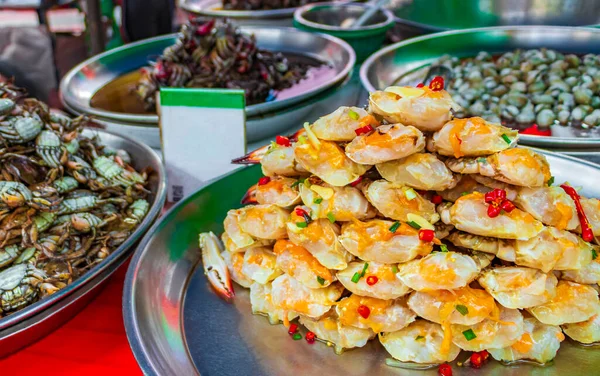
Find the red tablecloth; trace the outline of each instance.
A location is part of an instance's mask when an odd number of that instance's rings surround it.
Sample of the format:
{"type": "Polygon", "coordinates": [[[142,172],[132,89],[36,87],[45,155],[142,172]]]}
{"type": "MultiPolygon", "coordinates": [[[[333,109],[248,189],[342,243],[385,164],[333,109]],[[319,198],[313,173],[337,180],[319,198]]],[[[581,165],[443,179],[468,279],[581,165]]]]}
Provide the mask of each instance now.
{"type": "Polygon", "coordinates": [[[124,328],[122,316],[122,293],[126,267],[121,267],[111,278],[100,293],[86,308],[64,325],[43,339],[3,360],[0,360],[0,369],[3,375],[75,375],[79,376],[100,375],[114,376],[119,375],[138,375],[142,374],[129,347],[124,328]]]}

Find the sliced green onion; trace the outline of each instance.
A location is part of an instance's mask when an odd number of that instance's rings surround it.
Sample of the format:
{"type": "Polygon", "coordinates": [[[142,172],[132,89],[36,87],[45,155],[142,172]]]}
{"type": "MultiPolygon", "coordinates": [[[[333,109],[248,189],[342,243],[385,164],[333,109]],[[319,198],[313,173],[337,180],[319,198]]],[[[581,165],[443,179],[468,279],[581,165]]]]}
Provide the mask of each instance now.
{"type": "Polygon", "coordinates": [[[504,134],[501,136],[506,143],[509,144],[512,142],[510,138],[505,134],[504,134]]]}
{"type": "Polygon", "coordinates": [[[298,333],[296,333],[292,336],[293,340],[301,340],[302,338],[302,334],[298,333]]]}
{"type": "Polygon", "coordinates": [[[473,331],[472,329],[469,329],[462,332],[467,341],[470,341],[476,338],[478,338],[477,337],[473,331]]]}
{"type": "Polygon", "coordinates": [[[351,281],[355,283],[359,283],[357,282],[359,281],[361,277],[361,273],[357,272],[356,271],[351,280],[351,281]]]}
{"type": "Polygon", "coordinates": [[[319,284],[323,286],[325,283],[325,282],[324,278],[323,278],[319,276],[317,276],[317,280],[319,284]]]}
{"type": "Polygon", "coordinates": [[[464,316],[468,314],[468,307],[467,307],[464,305],[456,305],[455,308],[460,314],[464,316]]]}
{"type": "Polygon", "coordinates": [[[425,337],[420,335],[416,337],[415,340],[419,340],[424,339],[424,338],[425,337]]]}
{"type": "Polygon", "coordinates": [[[400,226],[400,222],[398,221],[396,221],[389,229],[390,232],[395,233],[399,227],[400,226]]]}
{"type": "Polygon", "coordinates": [[[421,229],[421,226],[417,223],[413,221],[411,221],[407,222],[408,225],[418,230],[421,229]]]}
{"type": "Polygon", "coordinates": [[[441,253],[442,252],[447,252],[449,251],[447,245],[445,244],[440,244],[441,253]]]}
{"type": "Polygon", "coordinates": [[[354,120],[359,120],[360,117],[358,113],[352,110],[349,110],[348,113],[349,117],[354,120]]]}
{"type": "Polygon", "coordinates": [[[398,269],[397,265],[392,265],[392,271],[394,274],[398,273],[398,269]]]}
{"type": "Polygon", "coordinates": [[[307,222],[296,222],[296,226],[300,228],[306,228],[308,226],[307,222]]]}
{"type": "Polygon", "coordinates": [[[594,261],[598,256],[596,250],[592,248],[592,257],[594,261]]]}
{"type": "Polygon", "coordinates": [[[322,198],[317,198],[313,200],[313,203],[316,204],[320,204],[323,200],[322,198]]]}
{"type": "Polygon", "coordinates": [[[556,177],[552,176],[551,177],[548,181],[547,185],[550,186],[552,186],[554,184],[555,178],[556,177]]]}
{"type": "Polygon", "coordinates": [[[292,184],[291,187],[293,188],[299,185],[299,184],[303,184],[305,182],[306,178],[302,178],[304,179],[299,179],[292,184]]]}
{"type": "Polygon", "coordinates": [[[463,192],[462,191],[461,196],[465,196],[471,193],[472,192],[465,192],[467,191],[463,192]]]}
{"type": "Polygon", "coordinates": [[[366,272],[369,265],[370,264],[366,263],[364,265],[360,276],[363,277],[364,277],[366,272]]]}
{"type": "Polygon", "coordinates": [[[328,219],[331,223],[335,223],[336,221],[336,219],[333,213],[332,212],[328,212],[330,213],[327,213],[327,217],[328,219]]]}
{"type": "Polygon", "coordinates": [[[410,188],[404,191],[405,195],[408,200],[412,200],[416,198],[417,198],[417,193],[413,190],[415,189],[410,188]]]}

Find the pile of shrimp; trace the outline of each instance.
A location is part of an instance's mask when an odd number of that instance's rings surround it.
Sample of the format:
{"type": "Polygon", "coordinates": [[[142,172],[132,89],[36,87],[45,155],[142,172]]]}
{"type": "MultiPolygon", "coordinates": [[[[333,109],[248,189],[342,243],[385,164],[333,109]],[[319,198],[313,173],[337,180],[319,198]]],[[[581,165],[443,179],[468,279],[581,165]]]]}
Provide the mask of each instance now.
{"type": "MultiPolygon", "coordinates": [[[[518,132],[480,118],[453,119],[454,101],[442,87],[392,87],[370,94],[368,109],[343,106],[289,138],[281,137],[267,148],[250,153],[241,162],[260,161],[264,177],[246,193],[243,202],[250,205],[227,212],[221,242],[212,232],[199,235],[205,271],[215,290],[228,299],[234,296],[231,280],[250,290],[252,311],[289,326],[294,319],[318,338],[335,346],[336,351],[364,346],[375,337],[396,361],[432,365],[454,361],[462,350],[476,352],[487,350],[494,359],[505,362],[526,361],[545,363],[553,359],[566,335],[585,345],[600,341],[600,303],[597,290],[600,276],[599,248],[582,238],[582,227],[574,199],[554,183],[546,157],[529,149],[517,147],[518,132]]],[[[594,234],[600,234],[600,200],[580,197],[581,205],[594,234]]]]}

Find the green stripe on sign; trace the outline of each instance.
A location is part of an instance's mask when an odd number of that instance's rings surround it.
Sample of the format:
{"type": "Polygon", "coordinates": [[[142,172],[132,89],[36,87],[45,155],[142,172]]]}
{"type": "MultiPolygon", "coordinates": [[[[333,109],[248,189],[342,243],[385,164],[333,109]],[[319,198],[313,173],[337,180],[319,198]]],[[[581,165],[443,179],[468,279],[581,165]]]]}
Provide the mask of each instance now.
{"type": "Polygon", "coordinates": [[[220,108],[241,109],[245,109],[245,96],[243,90],[235,89],[215,89],[193,88],[160,88],[160,94],[161,106],[176,106],[189,107],[212,108],[220,108]]]}

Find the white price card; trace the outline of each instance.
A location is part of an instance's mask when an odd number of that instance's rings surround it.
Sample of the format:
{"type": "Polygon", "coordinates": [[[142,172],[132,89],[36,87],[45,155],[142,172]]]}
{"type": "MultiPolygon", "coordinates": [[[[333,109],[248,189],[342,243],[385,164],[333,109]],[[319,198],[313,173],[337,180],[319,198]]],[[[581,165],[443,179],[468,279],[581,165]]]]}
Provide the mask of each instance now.
{"type": "Polygon", "coordinates": [[[231,160],[246,153],[245,107],[244,90],[212,89],[161,88],[159,96],[159,110],[162,150],[167,172],[168,192],[168,201],[176,202],[192,193],[210,180],[239,167],[231,164],[231,160]]]}

